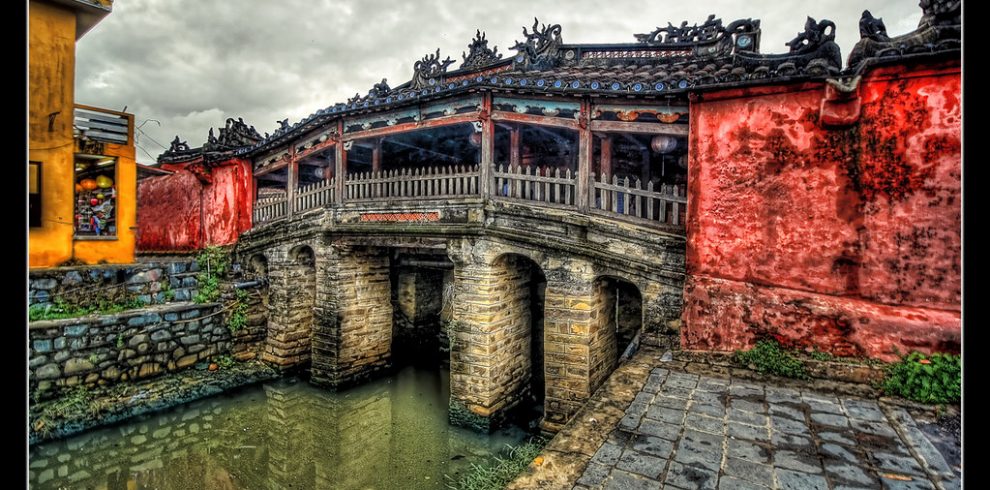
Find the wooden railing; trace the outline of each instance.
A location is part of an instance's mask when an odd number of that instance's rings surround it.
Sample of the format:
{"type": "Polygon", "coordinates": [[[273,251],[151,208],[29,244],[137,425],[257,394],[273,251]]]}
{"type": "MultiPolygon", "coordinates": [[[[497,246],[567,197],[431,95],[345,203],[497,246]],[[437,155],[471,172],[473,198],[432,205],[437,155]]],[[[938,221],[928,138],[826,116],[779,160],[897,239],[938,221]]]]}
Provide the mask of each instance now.
{"type": "Polygon", "coordinates": [[[334,202],[335,189],[334,188],[334,179],[327,179],[311,184],[302,186],[297,189],[293,199],[293,212],[304,211],[324,207],[334,202]]]}
{"type": "Polygon", "coordinates": [[[73,123],[77,137],[85,137],[92,140],[125,145],[130,145],[132,141],[133,129],[133,115],[128,113],[84,105],[76,104],[74,108],[73,123]]]}
{"type": "Polygon", "coordinates": [[[686,185],[656,185],[652,182],[646,183],[645,188],[639,179],[609,177],[603,174],[597,181],[594,175],[591,175],[591,209],[650,221],[678,226],[682,225],[682,216],[686,203],[686,185]]]}
{"type": "Polygon", "coordinates": [[[345,184],[345,198],[349,201],[366,201],[382,199],[408,199],[438,197],[450,197],[479,195],[480,168],[476,166],[456,166],[409,169],[399,169],[380,172],[367,172],[348,175],[345,184]]]}
{"type": "Polygon", "coordinates": [[[265,198],[255,201],[254,206],[254,224],[273,221],[283,218],[287,216],[287,202],[285,198],[265,198]]]}
{"type": "MultiPolygon", "coordinates": [[[[337,199],[334,178],[299,187],[292,197],[291,210],[285,197],[261,199],[254,204],[254,223],[275,221],[291,214],[346,202],[362,202],[481,196],[481,173],[478,165],[419,168],[348,174],[344,183],[344,199],[337,199]]],[[[682,228],[687,200],[685,185],[662,185],[637,179],[603,175],[598,177],[592,174],[589,178],[589,201],[586,209],[597,214],[615,216],[647,223],[663,224],[682,228]]],[[[569,169],[542,169],[532,166],[498,166],[491,168],[491,198],[578,208],[584,207],[577,199],[578,176],[569,169]]]]}
{"type": "Polygon", "coordinates": [[[547,168],[542,170],[537,167],[527,165],[511,166],[507,167],[500,165],[494,170],[495,186],[492,193],[498,197],[574,206],[576,202],[576,177],[569,168],[562,172],[559,168],[551,170],[547,168]]]}

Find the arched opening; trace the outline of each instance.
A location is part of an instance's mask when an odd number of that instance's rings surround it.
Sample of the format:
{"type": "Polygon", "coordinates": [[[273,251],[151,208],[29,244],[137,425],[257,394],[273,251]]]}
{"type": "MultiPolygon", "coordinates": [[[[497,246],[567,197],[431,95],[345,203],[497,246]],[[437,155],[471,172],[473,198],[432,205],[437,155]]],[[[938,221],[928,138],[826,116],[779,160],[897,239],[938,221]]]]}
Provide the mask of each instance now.
{"type": "Polygon", "coordinates": [[[268,275],[268,260],[263,254],[255,254],[248,260],[248,274],[254,279],[265,279],[268,275]]]}
{"type": "Polygon", "coordinates": [[[604,276],[594,279],[594,291],[596,308],[595,313],[598,323],[597,334],[592,338],[593,349],[601,354],[597,358],[601,361],[592,367],[592,390],[596,389],[617,366],[619,361],[642,328],[643,322],[642,296],[637,286],[626,280],[610,276],[604,276]]]}
{"type": "Polygon", "coordinates": [[[397,248],[392,250],[390,265],[391,297],[393,316],[391,354],[393,364],[396,368],[411,364],[435,369],[436,367],[449,368],[449,339],[444,325],[449,321],[451,307],[449,295],[452,282],[453,264],[443,251],[434,249],[397,248]]]}
{"type": "Polygon", "coordinates": [[[546,286],[546,278],[539,265],[527,257],[516,254],[504,254],[493,263],[494,283],[492,294],[502,298],[503,305],[494,315],[495,336],[500,358],[495,365],[504,371],[494,379],[506,379],[510,391],[506,394],[511,403],[518,403],[517,416],[523,421],[537,423],[544,414],[546,390],[544,341],[544,310],[546,286]]]}
{"type": "Polygon", "coordinates": [[[289,255],[290,261],[299,266],[307,268],[315,268],[315,255],[312,248],[307,245],[299,245],[290,250],[289,255]]]}

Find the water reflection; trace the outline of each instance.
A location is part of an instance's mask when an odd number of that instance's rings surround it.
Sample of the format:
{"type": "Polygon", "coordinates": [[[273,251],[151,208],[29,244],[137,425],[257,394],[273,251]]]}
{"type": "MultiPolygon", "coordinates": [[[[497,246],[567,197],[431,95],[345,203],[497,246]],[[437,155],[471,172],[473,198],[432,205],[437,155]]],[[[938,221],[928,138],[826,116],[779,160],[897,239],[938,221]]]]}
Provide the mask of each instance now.
{"type": "Polygon", "coordinates": [[[472,464],[524,439],[523,431],[510,428],[489,437],[447,425],[448,373],[444,370],[408,367],[387,378],[334,395],[297,379],[287,379],[200,401],[114,427],[89,432],[64,440],[37,445],[31,449],[30,476],[31,488],[156,489],[394,489],[445,488],[445,474],[455,478],[472,464]]]}

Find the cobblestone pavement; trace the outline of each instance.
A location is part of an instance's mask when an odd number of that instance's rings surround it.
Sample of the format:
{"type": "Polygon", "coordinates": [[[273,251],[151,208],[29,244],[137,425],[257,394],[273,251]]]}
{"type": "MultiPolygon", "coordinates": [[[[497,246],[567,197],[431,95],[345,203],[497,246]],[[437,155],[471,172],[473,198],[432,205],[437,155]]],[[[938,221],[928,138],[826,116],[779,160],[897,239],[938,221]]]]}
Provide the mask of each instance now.
{"type": "Polygon", "coordinates": [[[874,400],[830,395],[745,381],[722,379],[655,368],[615,429],[595,453],[574,489],[761,489],[807,490],[844,489],[956,489],[961,486],[957,475],[903,408],[879,404],[874,400]]]}

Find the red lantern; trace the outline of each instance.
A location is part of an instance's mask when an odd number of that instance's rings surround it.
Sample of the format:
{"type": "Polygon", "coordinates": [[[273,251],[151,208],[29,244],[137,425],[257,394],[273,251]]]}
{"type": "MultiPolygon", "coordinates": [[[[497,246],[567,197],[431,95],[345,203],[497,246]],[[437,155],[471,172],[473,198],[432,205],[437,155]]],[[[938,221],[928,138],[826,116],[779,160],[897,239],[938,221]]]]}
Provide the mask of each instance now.
{"type": "Polygon", "coordinates": [[[95,198],[91,198],[93,199],[90,199],[90,205],[95,206],[99,203],[99,200],[95,198]]]}

